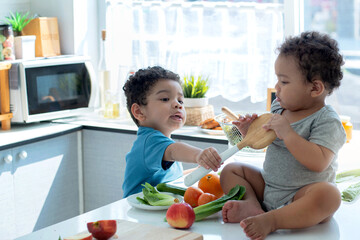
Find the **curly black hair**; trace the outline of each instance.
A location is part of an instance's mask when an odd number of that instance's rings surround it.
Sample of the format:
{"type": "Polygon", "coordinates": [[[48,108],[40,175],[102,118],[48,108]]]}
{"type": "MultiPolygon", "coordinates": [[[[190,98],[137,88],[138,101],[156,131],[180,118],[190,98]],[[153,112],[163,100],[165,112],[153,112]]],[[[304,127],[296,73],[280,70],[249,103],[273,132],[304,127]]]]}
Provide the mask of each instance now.
{"type": "Polygon", "coordinates": [[[145,69],[139,69],[135,74],[131,75],[124,85],[123,89],[125,93],[127,105],[127,108],[134,122],[139,126],[139,122],[135,118],[131,112],[131,107],[135,102],[141,106],[147,105],[147,97],[150,91],[155,84],[160,80],[172,80],[178,82],[181,84],[179,75],[163,68],[159,66],[152,66],[154,67],[149,67],[145,69]]]}
{"type": "Polygon", "coordinates": [[[320,77],[324,84],[330,95],[334,89],[340,87],[340,82],[343,77],[341,66],[345,64],[342,56],[339,52],[338,43],[328,35],[313,31],[307,31],[300,34],[300,36],[291,37],[287,38],[283,44],[278,49],[279,55],[288,56],[293,56],[297,62],[300,69],[303,73],[309,83],[316,77],[320,77]]]}

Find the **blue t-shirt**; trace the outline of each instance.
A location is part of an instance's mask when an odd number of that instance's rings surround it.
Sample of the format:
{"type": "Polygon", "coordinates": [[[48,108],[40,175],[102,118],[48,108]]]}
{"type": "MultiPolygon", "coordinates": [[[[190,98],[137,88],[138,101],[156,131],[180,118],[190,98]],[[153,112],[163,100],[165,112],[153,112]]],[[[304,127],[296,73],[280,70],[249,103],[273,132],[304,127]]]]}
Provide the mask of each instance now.
{"type": "Polygon", "coordinates": [[[159,183],[172,181],[177,179],[182,176],[183,168],[180,162],[163,161],[163,156],[167,147],[175,141],[167,137],[160,132],[152,128],[140,126],[137,133],[137,137],[130,152],[126,156],[126,165],[124,182],[122,187],[124,193],[123,198],[142,191],[143,186],[140,185],[147,182],[153,186],[155,186],[159,183]]]}

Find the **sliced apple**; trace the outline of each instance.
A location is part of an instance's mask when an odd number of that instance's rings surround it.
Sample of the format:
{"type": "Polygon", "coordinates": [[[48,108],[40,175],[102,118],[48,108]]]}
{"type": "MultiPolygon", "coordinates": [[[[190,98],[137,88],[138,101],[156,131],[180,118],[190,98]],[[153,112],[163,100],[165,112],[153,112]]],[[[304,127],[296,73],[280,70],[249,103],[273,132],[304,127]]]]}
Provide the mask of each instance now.
{"type": "Polygon", "coordinates": [[[87,225],[88,230],[92,235],[92,236],[98,240],[107,240],[111,238],[116,232],[117,228],[117,225],[116,220],[98,220],[100,221],[86,223],[88,224],[87,225]]]}
{"type": "Polygon", "coordinates": [[[92,240],[93,238],[91,233],[79,233],[79,234],[68,237],[66,237],[62,240],[92,240]]]}

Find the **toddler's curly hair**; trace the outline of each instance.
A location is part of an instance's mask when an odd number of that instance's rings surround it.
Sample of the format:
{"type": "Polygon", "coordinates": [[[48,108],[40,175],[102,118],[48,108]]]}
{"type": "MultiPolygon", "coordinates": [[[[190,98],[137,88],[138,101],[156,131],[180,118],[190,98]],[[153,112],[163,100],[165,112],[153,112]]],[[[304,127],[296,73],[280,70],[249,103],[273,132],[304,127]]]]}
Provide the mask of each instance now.
{"type": "Polygon", "coordinates": [[[339,52],[338,43],[328,35],[313,31],[307,31],[300,34],[300,36],[291,37],[287,38],[283,44],[278,49],[279,55],[288,56],[293,56],[297,62],[300,69],[302,71],[308,82],[312,82],[315,77],[320,77],[324,84],[330,95],[334,89],[340,87],[340,82],[343,77],[343,73],[341,67],[344,63],[343,57],[339,52]]]}
{"type": "Polygon", "coordinates": [[[123,89],[125,93],[126,99],[127,108],[134,122],[139,126],[139,122],[138,121],[131,112],[131,106],[135,103],[141,106],[147,105],[147,97],[152,88],[158,81],[163,80],[172,80],[177,82],[181,85],[180,79],[179,75],[171,71],[165,69],[159,66],[152,66],[154,67],[149,67],[145,69],[139,69],[135,74],[131,75],[124,85],[123,89]]]}

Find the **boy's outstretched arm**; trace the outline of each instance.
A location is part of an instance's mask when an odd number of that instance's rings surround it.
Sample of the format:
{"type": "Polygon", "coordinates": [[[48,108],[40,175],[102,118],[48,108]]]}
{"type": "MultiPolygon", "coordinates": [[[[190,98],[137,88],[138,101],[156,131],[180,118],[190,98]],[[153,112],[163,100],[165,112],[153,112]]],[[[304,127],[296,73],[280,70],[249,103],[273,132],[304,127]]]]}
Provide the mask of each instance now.
{"type": "Polygon", "coordinates": [[[211,147],[207,148],[203,150],[199,148],[191,146],[189,144],[178,142],[179,143],[174,143],[168,146],[164,153],[163,160],[170,161],[177,161],[189,163],[196,163],[202,166],[207,169],[211,169],[216,172],[221,165],[221,158],[219,154],[215,148],[211,147]]]}

